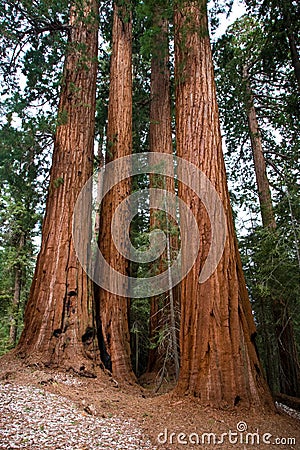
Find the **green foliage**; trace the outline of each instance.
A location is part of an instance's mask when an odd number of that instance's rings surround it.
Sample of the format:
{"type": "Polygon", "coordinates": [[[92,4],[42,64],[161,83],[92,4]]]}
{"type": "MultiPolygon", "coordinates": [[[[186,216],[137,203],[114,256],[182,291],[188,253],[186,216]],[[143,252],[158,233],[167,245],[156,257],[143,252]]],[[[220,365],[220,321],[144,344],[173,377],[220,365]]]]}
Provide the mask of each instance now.
{"type": "Polygon", "coordinates": [[[56,190],[59,186],[63,185],[64,181],[65,180],[61,177],[59,177],[53,181],[53,186],[56,190]]]}
{"type": "Polygon", "coordinates": [[[7,264],[6,251],[0,247],[0,356],[6,352],[9,348],[9,310],[11,298],[12,286],[13,281],[12,279],[11,272],[7,270],[7,264]]]}
{"type": "Polygon", "coordinates": [[[138,376],[145,372],[147,368],[148,359],[149,339],[149,325],[150,305],[148,299],[134,299],[131,301],[130,312],[130,330],[131,336],[132,358],[132,363],[135,370],[137,376],[138,376]]]}
{"type": "Polygon", "coordinates": [[[232,9],[234,1],[232,0],[209,0],[208,2],[209,16],[211,33],[214,34],[218,27],[219,27],[220,23],[224,17],[224,14],[227,19],[232,11],[232,9]]]}
{"type": "Polygon", "coordinates": [[[157,49],[156,44],[157,39],[162,31],[162,29],[159,24],[160,20],[162,24],[165,19],[168,23],[172,24],[173,11],[172,8],[172,2],[166,1],[159,1],[147,0],[138,4],[136,12],[136,19],[139,26],[140,53],[143,57],[145,61],[150,61],[151,57],[156,55],[156,53],[162,54],[168,50],[161,47],[157,49]]]}
{"type": "Polygon", "coordinates": [[[282,183],[279,174],[284,171],[284,167],[288,166],[295,171],[299,170],[296,154],[299,150],[297,142],[299,135],[299,113],[296,107],[291,107],[294,97],[295,83],[291,83],[293,76],[292,68],[286,65],[286,61],[277,65],[276,72],[271,74],[265,69],[265,56],[269,43],[269,38],[265,35],[262,23],[254,17],[244,16],[233,24],[216,44],[214,50],[214,57],[216,65],[216,76],[218,97],[223,129],[225,133],[226,145],[226,162],[230,181],[235,187],[234,192],[235,198],[239,205],[245,205],[257,214],[257,199],[250,138],[247,115],[247,96],[245,86],[245,70],[253,93],[256,112],[268,167],[268,173],[271,183],[282,183]]]}
{"type": "MultiPolygon", "coordinates": [[[[299,274],[300,270],[299,261],[295,245],[295,237],[294,233],[287,233],[289,227],[291,227],[291,217],[288,224],[283,227],[278,227],[276,231],[262,228],[254,229],[252,233],[240,240],[240,245],[247,283],[255,313],[258,329],[258,345],[263,362],[267,361],[267,356],[266,352],[269,348],[266,344],[266,339],[274,339],[275,326],[280,324],[274,323],[274,312],[272,308],[273,301],[279,301],[288,308],[289,318],[292,322],[294,327],[296,345],[298,345],[298,351],[300,351],[300,332],[299,323],[300,291],[299,274]]],[[[299,217],[296,232],[297,238],[299,241],[300,234],[299,217]]],[[[272,355],[273,361],[274,371],[276,371],[276,353],[272,355]]],[[[285,216],[285,222],[289,218],[285,216]]]]}
{"type": "Polygon", "coordinates": [[[65,110],[60,110],[57,116],[57,126],[66,125],[68,120],[68,112],[65,110]]]}
{"type": "Polygon", "coordinates": [[[4,246],[0,248],[0,356],[12,348],[12,344],[9,339],[10,326],[13,320],[17,327],[17,340],[22,330],[23,312],[27,299],[33,274],[35,259],[34,255],[35,251],[31,243],[27,243],[20,252],[14,244],[9,245],[4,241],[4,246]],[[12,303],[14,292],[14,281],[15,269],[18,264],[22,271],[22,279],[20,303],[17,310],[13,312],[12,303]]]}
{"type": "Polygon", "coordinates": [[[254,309],[258,330],[258,345],[260,354],[269,374],[273,379],[271,384],[273,389],[279,389],[279,366],[276,333],[276,326],[285,326],[284,320],[292,321],[298,346],[300,342],[299,313],[300,286],[299,281],[300,262],[299,249],[299,168],[299,147],[300,127],[296,80],[290,59],[285,35],[270,30],[269,18],[246,15],[235,22],[215,45],[214,52],[218,96],[223,129],[225,133],[226,147],[226,164],[235,207],[243,207],[250,219],[242,231],[240,243],[247,283],[254,309]],[[261,224],[257,190],[247,114],[248,96],[246,86],[247,82],[253,94],[255,108],[259,125],[277,226],[276,230],[262,229],[261,224]],[[282,323],[274,323],[274,307],[279,301],[282,311],[287,310],[290,316],[285,318],[281,314],[282,323]],[[274,53],[274,44],[278,47],[274,53]],[[271,365],[274,373],[270,374],[271,365]]]}
{"type": "Polygon", "coordinates": [[[0,49],[2,60],[0,75],[2,79],[2,92],[8,95],[19,95],[22,91],[28,105],[44,105],[46,101],[52,107],[56,107],[62,67],[62,58],[65,52],[66,38],[68,31],[68,2],[62,0],[55,2],[50,0],[30,2],[26,0],[15,2],[10,0],[0,4],[0,49]],[[19,82],[20,78],[26,83],[25,88],[21,88],[19,82]],[[57,95],[52,95],[54,90],[57,95]]]}
{"type": "Polygon", "coordinates": [[[278,69],[278,64],[292,65],[289,39],[292,33],[294,37],[296,46],[299,50],[300,41],[299,38],[300,16],[300,7],[299,2],[290,0],[245,0],[248,9],[254,16],[259,18],[262,23],[263,32],[266,37],[267,43],[262,54],[265,70],[275,77],[278,69]]]}
{"type": "Polygon", "coordinates": [[[1,333],[0,348],[1,353],[7,350],[11,344],[8,339],[10,324],[14,321],[17,325],[19,335],[21,329],[23,309],[25,304],[33,271],[34,257],[36,250],[34,242],[39,229],[43,209],[42,204],[44,197],[44,178],[48,168],[48,162],[45,158],[47,152],[52,141],[52,130],[47,120],[42,116],[38,119],[22,116],[22,124],[20,128],[15,128],[12,114],[8,114],[8,120],[0,129],[0,264],[0,286],[1,306],[0,325],[1,333]],[[21,296],[20,303],[17,308],[12,306],[15,286],[15,277],[17,269],[21,274],[21,296]]]}
{"type": "Polygon", "coordinates": [[[37,237],[39,233],[45,198],[45,180],[48,176],[52,145],[56,126],[54,115],[57,105],[62,73],[62,63],[66,48],[67,36],[69,32],[69,4],[64,0],[21,1],[15,2],[9,0],[0,4],[0,46],[1,60],[0,79],[1,83],[0,158],[0,263],[1,269],[0,276],[1,314],[0,318],[1,340],[0,346],[2,352],[7,348],[9,328],[13,320],[17,325],[20,334],[23,310],[27,297],[32,275],[36,248],[37,237]],[[15,285],[15,275],[18,270],[21,274],[21,298],[18,308],[12,307],[15,285]]]}

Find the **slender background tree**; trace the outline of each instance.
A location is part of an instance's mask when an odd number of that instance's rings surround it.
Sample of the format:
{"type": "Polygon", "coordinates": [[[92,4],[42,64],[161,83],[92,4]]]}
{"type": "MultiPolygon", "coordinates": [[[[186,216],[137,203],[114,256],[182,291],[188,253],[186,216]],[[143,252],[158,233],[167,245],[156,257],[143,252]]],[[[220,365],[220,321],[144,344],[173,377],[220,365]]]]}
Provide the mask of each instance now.
{"type": "MultiPolygon", "coordinates": [[[[257,236],[261,241],[259,252],[265,261],[269,259],[270,247],[275,245],[278,251],[280,247],[281,232],[276,228],[275,207],[271,196],[270,179],[274,188],[278,182],[274,178],[274,168],[284,167],[289,159],[292,167],[297,171],[297,163],[292,153],[286,152],[283,145],[280,151],[281,133],[285,134],[287,129],[296,128],[293,124],[293,112],[289,111],[278,82],[280,78],[285,84],[286,72],[279,66],[271,79],[266,62],[266,49],[269,43],[260,26],[253,17],[246,16],[236,22],[216,46],[216,60],[219,67],[218,77],[220,92],[220,103],[230,154],[234,155],[240,152],[239,160],[244,164],[243,172],[247,172],[246,165],[250,155],[253,159],[254,177],[249,172],[250,178],[255,179],[254,189],[257,193],[263,233],[257,236]],[[237,120],[231,109],[233,105],[234,111],[239,108],[241,112],[237,120]],[[282,121],[280,111],[287,117],[282,121]],[[271,162],[268,175],[267,162],[271,162]],[[230,83],[231,88],[224,87],[230,83]],[[272,101],[269,95],[273,92],[272,101]],[[268,159],[269,154],[272,159],[268,159]]],[[[299,364],[293,326],[294,305],[282,288],[278,289],[278,263],[282,274],[286,251],[282,249],[281,262],[275,257],[266,271],[265,265],[264,278],[256,276],[255,284],[261,278],[260,282],[264,289],[253,291],[254,299],[257,306],[257,318],[263,338],[263,358],[269,383],[273,391],[277,391],[296,396],[299,391],[299,364]]],[[[248,189],[244,179],[242,192],[248,189]]]]}

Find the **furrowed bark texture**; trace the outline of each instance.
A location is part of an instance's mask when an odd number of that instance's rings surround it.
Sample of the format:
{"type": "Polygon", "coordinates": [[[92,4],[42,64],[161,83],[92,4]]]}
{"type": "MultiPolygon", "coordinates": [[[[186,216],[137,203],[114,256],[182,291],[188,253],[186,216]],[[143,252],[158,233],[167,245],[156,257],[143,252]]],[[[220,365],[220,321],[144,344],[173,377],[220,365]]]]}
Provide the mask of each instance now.
{"type": "MultiPolygon", "coordinates": [[[[108,118],[106,163],[131,154],[132,150],[132,31],[131,6],[128,1],[121,6],[115,1],[114,8],[112,55],[111,58],[110,87],[108,118]]],[[[102,350],[106,367],[113,371],[114,376],[130,381],[135,379],[131,365],[130,335],[128,323],[129,299],[111,293],[100,288],[100,304],[99,309],[102,328],[102,350]]],[[[111,233],[111,220],[117,206],[130,194],[131,186],[130,179],[126,179],[112,188],[103,200],[101,208],[99,246],[102,253],[107,262],[118,272],[129,275],[129,263],[117,250],[114,245],[111,233]]],[[[120,227],[125,226],[120,221],[120,227]]]]}
{"type": "MultiPolygon", "coordinates": [[[[76,6],[71,6],[69,44],[64,67],[64,73],[59,105],[59,124],[56,132],[45,219],[43,224],[41,248],[26,309],[24,330],[16,351],[33,362],[70,368],[87,375],[91,373],[97,360],[97,355],[93,314],[93,299],[91,282],[78,262],[72,239],[72,216],[76,200],[83,186],[92,174],[93,166],[94,131],[98,42],[98,4],[94,0],[85,3],[84,7],[77,11],[76,6]]],[[[89,220],[91,212],[88,205],[83,213],[82,236],[86,236],[90,226],[89,220]]],[[[80,245],[87,246],[88,236],[80,245]]]]}
{"type": "Polygon", "coordinates": [[[207,255],[211,241],[210,221],[204,207],[196,194],[181,184],[179,186],[179,195],[190,207],[198,222],[200,233],[200,251],[192,270],[184,279],[181,286],[181,368],[177,391],[181,394],[191,394],[200,398],[201,402],[208,405],[220,407],[231,407],[240,404],[248,407],[255,404],[268,406],[272,405],[271,397],[261,369],[254,342],[255,326],[244,280],[234,229],[226,180],[226,176],[221,145],[221,138],[210,43],[207,24],[206,1],[184,2],[175,8],[176,118],[177,146],[177,155],[195,164],[209,179],[221,198],[226,216],[227,236],[223,255],[217,268],[208,280],[200,285],[198,281],[200,272],[207,255]]]}

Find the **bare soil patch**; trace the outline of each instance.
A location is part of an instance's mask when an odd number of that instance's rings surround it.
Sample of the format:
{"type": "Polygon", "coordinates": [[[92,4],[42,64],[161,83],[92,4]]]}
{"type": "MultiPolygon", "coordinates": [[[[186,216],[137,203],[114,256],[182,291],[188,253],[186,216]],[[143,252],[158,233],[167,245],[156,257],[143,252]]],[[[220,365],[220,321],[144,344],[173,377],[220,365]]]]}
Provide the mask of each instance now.
{"type": "MultiPolygon", "coordinates": [[[[83,446],[74,444],[71,448],[86,449],[101,448],[122,449],[146,448],[170,450],[203,448],[224,450],[237,449],[300,449],[300,421],[297,413],[282,407],[277,408],[270,412],[244,410],[238,407],[231,411],[219,410],[205,407],[195,398],[179,398],[171,392],[162,394],[154,394],[151,384],[144,388],[139,385],[124,385],[101,371],[96,379],[83,378],[70,373],[32,366],[28,367],[9,353],[0,359],[0,383],[8,389],[14,390],[20,386],[20,393],[24,387],[31,388],[33,397],[35,392],[46,396],[49,419],[57,409],[57,398],[67,408],[75,406],[77,412],[84,418],[103,421],[104,426],[111,427],[111,432],[106,435],[124,435],[121,441],[113,440],[105,442],[106,428],[99,428],[99,436],[95,435],[93,443],[89,443],[88,438],[83,446]],[[135,440],[139,433],[140,444],[135,440]]],[[[2,427],[6,426],[5,407],[0,414],[2,427]]],[[[19,448],[13,446],[8,447],[0,442],[0,448],[19,448]]],[[[20,448],[37,448],[29,444],[20,448]]],[[[46,448],[61,449],[56,446],[46,448]]]]}

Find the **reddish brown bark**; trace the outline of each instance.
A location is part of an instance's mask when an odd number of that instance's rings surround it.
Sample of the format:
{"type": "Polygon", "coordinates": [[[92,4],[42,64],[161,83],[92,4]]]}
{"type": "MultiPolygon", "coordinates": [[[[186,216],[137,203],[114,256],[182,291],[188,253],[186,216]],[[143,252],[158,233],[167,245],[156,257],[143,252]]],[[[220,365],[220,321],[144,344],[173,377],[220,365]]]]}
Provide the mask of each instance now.
{"type": "MultiPolygon", "coordinates": [[[[107,138],[106,163],[127,155],[131,155],[132,149],[132,31],[131,6],[130,2],[125,2],[122,6],[118,6],[118,2],[114,2],[113,37],[111,62],[107,138]]],[[[111,293],[101,288],[99,311],[102,329],[101,343],[103,358],[107,367],[113,372],[114,376],[131,381],[135,378],[132,371],[131,362],[130,337],[128,323],[128,317],[129,299],[111,293]]],[[[99,246],[102,254],[111,267],[123,274],[129,274],[129,263],[117,250],[114,245],[111,233],[111,221],[116,208],[130,193],[131,183],[128,178],[112,188],[103,200],[101,208],[99,246]]],[[[120,223],[120,227],[125,226],[120,223]]]]}
{"type": "MultiPolygon", "coordinates": [[[[240,258],[237,247],[229,198],[223,156],[221,146],[221,137],[217,104],[206,8],[206,1],[197,2],[182,2],[175,9],[175,50],[177,155],[196,165],[209,179],[221,198],[226,216],[227,228],[227,236],[223,255],[217,268],[208,280],[203,283],[198,282],[201,269],[208,253],[211,240],[210,221],[202,203],[194,193],[181,184],[179,186],[179,195],[190,207],[198,222],[200,233],[200,252],[192,269],[182,282],[181,289],[181,368],[177,391],[181,394],[189,393],[200,398],[202,403],[219,407],[232,407],[238,404],[248,406],[252,405],[269,406],[273,403],[262,373],[254,342],[255,326],[244,280],[240,258]]],[[[184,227],[184,217],[181,218],[184,227]]]]}
{"type": "MultiPolygon", "coordinates": [[[[151,93],[150,116],[150,152],[173,154],[171,119],[170,81],[169,60],[168,21],[163,19],[159,6],[156,6],[153,22],[153,27],[156,31],[153,41],[153,53],[151,63],[151,93]]],[[[179,365],[176,330],[175,309],[178,305],[178,288],[169,289],[165,294],[151,298],[150,317],[150,341],[155,341],[158,332],[165,326],[171,328],[172,342],[172,351],[174,356],[175,371],[178,375],[179,365]]],[[[171,227],[176,227],[175,219],[167,215],[161,210],[157,210],[150,208],[150,229],[161,229],[167,233],[168,247],[158,262],[155,263],[155,275],[168,269],[168,265],[176,255],[178,248],[178,237],[175,233],[170,236],[169,232],[171,227]]],[[[163,189],[175,194],[174,179],[152,174],[150,178],[150,188],[163,189]]],[[[148,372],[157,371],[163,366],[164,352],[155,347],[149,349],[148,372]]],[[[162,205],[162,209],[165,209],[166,205],[162,205]]]]}
{"type": "MultiPolygon", "coordinates": [[[[71,6],[69,43],[64,68],[64,73],[59,105],[59,124],[56,132],[45,218],[43,224],[41,248],[26,309],[24,329],[17,350],[18,354],[24,356],[31,362],[71,368],[77,372],[88,375],[98,361],[93,314],[93,299],[91,282],[77,260],[72,239],[72,216],[76,200],[83,186],[92,174],[93,164],[94,133],[98,36],[98,5],[96,1],[86,2],[78,10],[76,6],[71,6]]],[[[89,227],[90,210],[87,206],[82,227],[89,227]]],[[[82,236],[86,235],[83,229],[82,236]]]]}
{"type": "Polygon", "coordinates": [[[255,108],[253,95],[250,84],[248,70],[246,66],[243,67],[243,78],[246,86],[247,102],[246,108],[247,112],[248,124],[250,135],[252,152],[253,156],[259,200],[263,226],[274,229],[276,228],[276,224],[273,209],[269,183],[266,170],[266,163],[263,151],[262,141],[255,108]]]}

